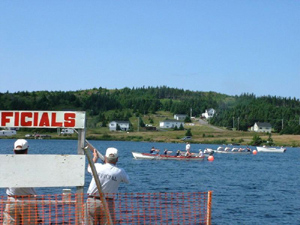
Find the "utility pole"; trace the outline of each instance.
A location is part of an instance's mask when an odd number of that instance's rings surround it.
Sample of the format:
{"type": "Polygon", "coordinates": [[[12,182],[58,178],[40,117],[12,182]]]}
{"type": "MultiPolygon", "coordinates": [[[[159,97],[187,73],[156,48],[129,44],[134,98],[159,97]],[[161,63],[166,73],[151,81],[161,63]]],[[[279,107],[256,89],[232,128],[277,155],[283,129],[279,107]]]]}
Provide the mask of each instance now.
{"type": "Polygon", "coordinates": [[[192,108],[190,108],[190,119],[192,116],[192,108]]]}
{"type": "Polygon", "coordinates": [[[239,116],[238,118],[238,131],[239,129],[239,116]]]}
{"type": "Polygon", "coordinates": [[[138,119],[138,131],[139,133],[140,120],[139,116],[138,119]]]}
{"type": "Polygon", "coordinates": [[[234,127],[234,116],[233,119],[233,123],[232,130],[234,127]]]}
{"type": "Polygon", "coordinates": [[[282,120],[282,131],[283,129],[284,125],[283,122],[283,118],[282,120]]]}

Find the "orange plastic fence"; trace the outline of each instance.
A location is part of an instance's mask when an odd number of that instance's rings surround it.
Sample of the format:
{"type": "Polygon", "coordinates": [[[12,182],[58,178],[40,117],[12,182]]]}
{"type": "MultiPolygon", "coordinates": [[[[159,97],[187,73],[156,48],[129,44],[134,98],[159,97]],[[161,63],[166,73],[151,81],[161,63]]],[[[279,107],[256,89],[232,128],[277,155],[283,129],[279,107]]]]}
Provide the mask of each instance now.
{"type": "MultiPolygon", "coordinates": [[[[193,193],[119,193],[113,196],[106,197],[106,201],[113,224],[194,224],[210,224],[211,218],[211,192],[197,192],[193,193]]],[[[97,198],[89,197],[85,194],[76,194],[72,193],[67,195],[60,194],[50,195],[40,195],[34,198],[26,196],[14,196],[10,197],[4,196],[0,196],[0,224],[5,224],[10,218],[12,222],[6,224],[33,224],[32,221],[37,224],[97,224],[97,222],[103,223],[106,221],[103,210],[103,203],[97,198]]]]}

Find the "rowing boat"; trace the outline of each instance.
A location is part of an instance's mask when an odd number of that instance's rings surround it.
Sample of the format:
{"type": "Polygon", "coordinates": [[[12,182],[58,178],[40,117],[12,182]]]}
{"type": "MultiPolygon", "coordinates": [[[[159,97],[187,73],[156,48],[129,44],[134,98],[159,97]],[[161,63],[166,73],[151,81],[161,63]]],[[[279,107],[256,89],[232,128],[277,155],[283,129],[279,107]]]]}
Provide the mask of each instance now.
{"type": "Polygon", "coordinates": [[[256,147],[258,152],[262,152],[275,153],[282,153],[286,152],[286,148],[280,147],[282,148],[272,148],[263,146],[263,147],[258,146],[256,147]]]}
{"type": "Polygon", "coordinates": [[[253,152],[249,151],[226,151],[222,150],[224,151],[217,150],[213,152],[216,152],[214,153],[229,154],[250,154],[253,152]]]}
{"type": "Polygon", "coordinates": [[[247,149],[247,150],[243,148],[232,148],[232,149],[229,147],[224,148],[222,147],[218,147],[217,150],[214,150],[215,153],[230,154],[250,154],[253,153],[249,150],[251,149],[247,149]]]}
{"type": "Polygon", "coordinates": [[[142,153],[136,152],[132,152],[133,157],[136,159],[142,159],[159,160],[186,160],[201,161],[205,159],[205,156],[203,156],[199,157],[198,155],[192,156],[181,156],[183,155],[177,156],[166,155],[158,154],[142,153]]]}

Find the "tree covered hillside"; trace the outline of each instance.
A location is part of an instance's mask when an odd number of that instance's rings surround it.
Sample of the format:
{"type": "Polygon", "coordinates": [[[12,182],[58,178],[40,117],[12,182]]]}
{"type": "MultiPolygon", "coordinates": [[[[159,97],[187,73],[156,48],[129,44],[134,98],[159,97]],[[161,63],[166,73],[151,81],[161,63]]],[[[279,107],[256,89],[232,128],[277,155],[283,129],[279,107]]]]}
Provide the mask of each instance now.
{"type": "Polygon", "coordinates": [[[255,122],[269,122],[272,126],[276,132],[280,132],[282,134],[300,134],[300,103],[299,99],[293,98],[283,98],[274,96],[270,96],[256,97],[252,94],[244,94],[240,96],[236,96],[232,102],[228,103],[223,103],[216,108],[217,114],[211,121],[211,123],[220,126],[229,127],[233,127],[237,129],[246,131],[249,127],[253,126],[255,122]]]}
{"type": "Polygon", "coordinates": [[[0,110],[80,110],[87,111],[88,115],[94,119],[95,123],[102,123],[104,126],[109,120],[118,119],[124,120],[134,115],[144,114],[154,114],[158,111],[168,111],[174,114],[185,114],[200,117],[203,112],[208,108],[212,108],[216,109],[216,116],[209,122],[215,125],[232,128],[233,127],[240,130],[246,130],[256,122],[270,122],[277,132],[293,134],[300,134],[300,103],[299,99],[284,98],[271,96],[257,97],[252,94],[243,94],[240,96],[230,96],[213,92],[202,92],[179,89],[164,86],[160,87],[127,88],[110,90],[101,87],[88,90],[69,91],[67,92],[59,91],[51,92],[47,91],[7,93],[0,93],[0,110]]]}

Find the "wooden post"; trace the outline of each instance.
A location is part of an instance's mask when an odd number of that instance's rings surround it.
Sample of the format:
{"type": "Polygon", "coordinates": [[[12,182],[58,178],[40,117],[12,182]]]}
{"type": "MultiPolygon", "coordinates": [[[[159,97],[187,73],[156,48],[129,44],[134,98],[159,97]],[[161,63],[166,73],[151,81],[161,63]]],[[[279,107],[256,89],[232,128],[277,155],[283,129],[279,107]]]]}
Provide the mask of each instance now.
{"type": "Polygon", "coordinates": [[[207,206],[207,223],[205,224],[210,225],[211,225],[211,209],[212,195],[212,191],[208,191],[208,195],[207,206]]]}
{"type": "MultiPolygon", "coordinates": [[[[81,224],[84,218],[83,210],[82,209],[84,206],[84,186],[77,186],[76,189],[76,195],[77,197],[76,202],[77,200],[76,209],[76,219],[77,223],[75,224],[81,224]]],[[[78,155],[83,155],[84,153],[83,148],[84,150],[85,137],[85,133],[86,133],[85,129],[79,129],[78,132],[78,146],[77,151],[78,155]]]]}

